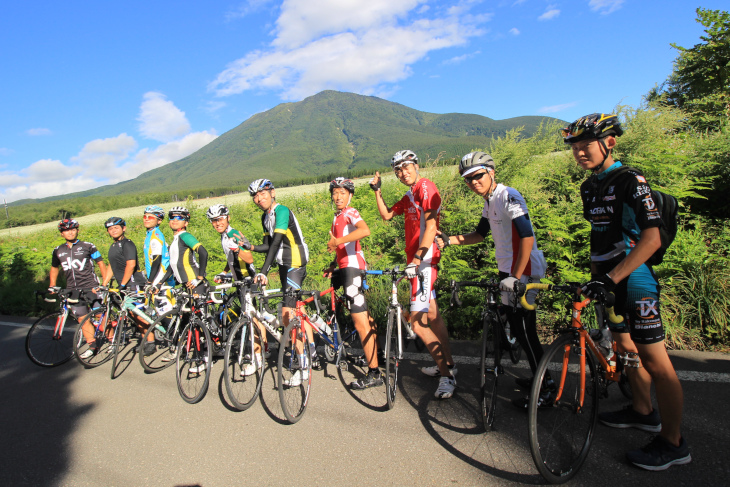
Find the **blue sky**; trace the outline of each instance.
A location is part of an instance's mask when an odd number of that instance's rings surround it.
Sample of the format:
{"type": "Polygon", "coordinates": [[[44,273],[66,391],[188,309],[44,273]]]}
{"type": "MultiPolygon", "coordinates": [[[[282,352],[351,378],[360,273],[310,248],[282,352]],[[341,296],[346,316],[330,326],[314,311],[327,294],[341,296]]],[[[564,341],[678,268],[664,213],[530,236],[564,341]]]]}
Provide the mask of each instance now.
{"type": "MultiPolygon", "coordinates": [[[[690,47],[699,42],[702,28],[695,20],[695,4],[686,0],[509,0],[361,0],[135,1],[42,1],[5,3],[0,21],[0,196],[10,201],[79,191],[134,178],[141,173],[185,157],[258,112],[330,89],[378,96],[422,111],[474,113],[497,119],[544,114],[568,120],[596,111],[610,111],[618,102],[637,106],[646,92],[668,76],[677,53],[669,43],[690,47]]],[[[727,9],[725,1],[705,1],[702,8],[727,9]]]]}

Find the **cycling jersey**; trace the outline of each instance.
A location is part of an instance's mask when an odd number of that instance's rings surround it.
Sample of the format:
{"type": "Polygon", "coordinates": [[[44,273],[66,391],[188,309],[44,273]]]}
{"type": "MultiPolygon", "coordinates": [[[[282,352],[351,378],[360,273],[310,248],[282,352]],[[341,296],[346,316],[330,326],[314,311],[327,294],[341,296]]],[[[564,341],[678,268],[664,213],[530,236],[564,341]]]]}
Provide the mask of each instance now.
{"type": "MultiPolygon", "coordinates": [[[[338,245],[336,251],[336,260],[339,268],[343,268],[350,267],[360,269],[366,269],[367,267],[363,252],[360,245],[360,240],[350,242],[338,245]]],[[[331,231],[335,238],[341,238],[353,232],[356,228],[356,224],[363,220],[357,210],[351,207],[348,207],[335,214],[332,225],[331,231]]]]}
{"type": "MultiPolygon", "coordinates": [[[[391,209],[394,215],[405,214],[405,224],[406,254],[409,262],[413,259],[420,245],[420,239],[426,227],[426,211],[436,210],[436,227],[438,231],[440,219],[441,197],[434,183],[425,178],[421,178],[410,189],[391,209]]],[[[430,263],[435,266],[440,260],[440,251],[434,241],[425,256],[421,256],[423,263],[430,263]]]]}
{"type": "Polygon", "coordinates": [[[70,289],[89,289],[97,287],[99,283],[92,261],[99,262],[103,261],[102,256],[94,244],[87,242],[76,240],[70,247],[65,243],[55,248],[52,253],[52,267],[63,269],[66,280],[66,287],[70,289]]]}
{"type": "MultiPolygon", "coordinates": [[[[498,184],[489,199],[485,200],[480,224],[476,231],[484,238],[490,229],[495,245],[495,255],[499,271],[514,276],[520,241],[523,238],[534,236],[534,231],[530,221],[526,203],[522,195],[515,189],[498,184]]],[[[547,267],[543,253],[537,248],[537,240],[535,239],[530,254],[530,258],[523,272],[527,276],[544,276],[547,267]]]]}
{"type": "Polygon", "coordinates": [[[240,280],[246,277],[253,277],[255,273],[254,265],[246,263],[238,257],[238,252],[239,246],[233,238],[229,237],[229,234],[235,235],[239,241],[243,239],[243,235],[238,231],[234,229],[229,225],[225,232],[221,233],[221,244],[226,257],[229,270],[233,275],[235,280],[240,280]]]}
{"type": "Polygon", "coordinates": [[[265,233],[272,243],[276,234],[282,234],[282,239],[278,249],[269,249],[262,271],[265,275],[270,270],[274,257],[280,266],[296,268],[303,267],[307,264],[309,258],[308,249],[296,218],[289,208],[275,202],[271,208],[262,214],[262,225],[265,233]]]}
{"type": "Polygon", "coordinates": [[[125,284],[131,287],[136,286],[143,286],[146,280],[139,270],[137,251],[136,245],[129,239],[124,237],[118,241],[115,241],[111,246],[108,253],[109,264],[111,267],[115,280],[122,285],[127,263],[129,261],[134,261],[135,265],[133,273],[129,281],[125,284]]]}
{"type": "MultiPolygon", "coordinates": [[[[624,259],[639,242],[641,230],[661,226],[661,217],[651,195],[651,188],[642,174],[637,170],[632,169],[620,175],[607,188],[601,188],[601,183],[610,173],[623,165],[617,161],[602,173],[587,179],[581,186],[581,196],[583,203],[583,215],[591,224],[591,260],[598,274],[608,273],[624,259]]],[[[615,290],[616,300],[615,311],[626,318],[622,324],[610,326],[613,332],[630,332],[632,340],[637,343],[650,344],[664,340],[664,331],[659,310],[659,287],[658,280],[651,267],[644,263],[618,284],[615,290]]]]}
{"type": "MultiPolygon", "coordinates": [[[[202,245],[190,234],[186,231],[181,231],[175,235],[169,249],[170,263],[170,267],[161,281],[169,278],[171,273],[176,279],[179,283],[186,283],[195,279],[199,276],[205,277],[207,258],[207,253],[202,245]],[[200,264],[196,259],[194,254],[196,250],[202,258],[200,264]]],[[[155,284],[159,282],[156,277],[155,284]]]]}
{"type": "Polygon", "coordinates": [[[165,241],[165,237],[159,227],[156,227],[147,231],[144,247],[145,271],[147,279],[151,281],[155,279],[160,273],[164,274],[169,266],[170,261],[168,248],[165,241]]]}

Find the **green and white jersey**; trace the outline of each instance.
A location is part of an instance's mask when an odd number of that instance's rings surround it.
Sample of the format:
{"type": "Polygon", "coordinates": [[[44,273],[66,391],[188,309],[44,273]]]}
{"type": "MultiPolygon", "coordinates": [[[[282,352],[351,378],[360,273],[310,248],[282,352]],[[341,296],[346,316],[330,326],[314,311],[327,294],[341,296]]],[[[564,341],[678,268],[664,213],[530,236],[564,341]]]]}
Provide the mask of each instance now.
{"type": "Polygon", "coordinates": [[[301,229],[295,216],[287,207],[275,202],[270,209],[262,215],[262,222],[263,228],[266,234],[273,238],[275,233],[279,233],[283,234],[283,239],[276,257],[277,262],[280,266],[293,267],[297,268],[305,266],[309,259],[308,247],[305,242],[301,229]]]}

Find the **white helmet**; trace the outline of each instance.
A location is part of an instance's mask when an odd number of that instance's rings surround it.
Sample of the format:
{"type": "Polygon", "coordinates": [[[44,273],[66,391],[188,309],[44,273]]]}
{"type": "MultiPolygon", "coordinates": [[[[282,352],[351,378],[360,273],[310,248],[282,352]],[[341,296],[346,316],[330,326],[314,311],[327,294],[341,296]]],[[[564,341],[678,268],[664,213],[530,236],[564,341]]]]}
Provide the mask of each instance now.
{"type": "Polygon", "coordinates": [[[392,158],[391,167],[395,168],[397,166],[405,162],[418,164],[418,160],[417,156],[413,151],[409,150],[403,150],[396,152],[392,158]]]}
{"type": "Polygon", "coordinates": [[[217,204],[212,206],[207,210],[206,215],[209,220],[212,220],[224,216],[228,216],[229,212],[228,208],[224,205],[220,204],[217,204]]]}

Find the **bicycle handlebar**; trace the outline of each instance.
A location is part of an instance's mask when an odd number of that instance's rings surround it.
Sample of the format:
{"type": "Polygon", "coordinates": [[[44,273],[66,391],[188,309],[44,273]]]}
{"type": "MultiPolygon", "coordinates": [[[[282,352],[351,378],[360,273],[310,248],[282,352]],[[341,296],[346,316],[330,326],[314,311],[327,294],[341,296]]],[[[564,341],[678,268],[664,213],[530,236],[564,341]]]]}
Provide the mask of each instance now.
{"type": "MultiPolygon", "coordinates": [[[[528,310],[534,310],[536,305],[528,303],[526,299],[526,292],[533,289],[549,291],[550,290],[563,293],[577,295],[583,291],[580,286],[572,284],[568,285],[558,285],[539,283],[530,283],[525,286],[524,291],[520,299],[520,302],[523,307],[528,310]]],[[[611,293],[603,303],[606,309],[610,323],[619,324],[624,321],[622,316],[615,314],[613,305],[615,301],[615,296],[611,293]]]]}

